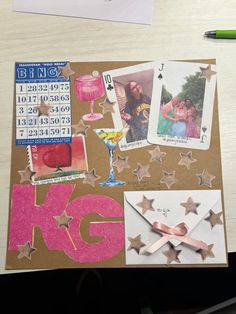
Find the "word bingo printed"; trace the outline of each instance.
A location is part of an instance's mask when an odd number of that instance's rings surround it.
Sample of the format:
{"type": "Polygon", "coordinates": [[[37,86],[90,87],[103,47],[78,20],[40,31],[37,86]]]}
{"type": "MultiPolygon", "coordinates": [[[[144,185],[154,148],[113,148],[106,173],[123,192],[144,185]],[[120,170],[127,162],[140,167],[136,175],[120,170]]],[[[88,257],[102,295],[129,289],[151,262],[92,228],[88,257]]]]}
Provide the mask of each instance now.
{"type": "Polygon", "coordinates": [[[47,63],[16,63],[15,73],[16,87],[16,145],[48,144],[57,143],[71,143],[71,110],[70,87],[70,79],[62,75],[60,69],[65,66],[68,62],[49,62],[47,63]]]}

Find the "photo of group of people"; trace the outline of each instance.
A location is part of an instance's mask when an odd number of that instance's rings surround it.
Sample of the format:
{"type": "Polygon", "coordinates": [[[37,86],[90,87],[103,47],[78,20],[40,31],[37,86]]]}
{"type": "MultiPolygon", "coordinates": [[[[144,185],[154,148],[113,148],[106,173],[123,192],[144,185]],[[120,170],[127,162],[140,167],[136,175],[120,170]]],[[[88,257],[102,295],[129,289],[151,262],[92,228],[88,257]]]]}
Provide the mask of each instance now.
{"type": "Polygon", "coordinates": [[[201,73],[198,71],[184,76],[180,79],[175,81],[174,78],[168,80],[165,85],[162,86],[161,99],[157,129],[157,134],[183,138],[193,138],[198,139],[200,138],[202,118],[205,89],[205,80],[201,78],[201,73]]]}
{"type": "Polygon", "coordinates": [[[185,99],[181,101],[176,97],[175,97],[165,104],[161,104],[157,133],[160,134],[174,136],[182,137],[199,138],[200,136],[200,125],[201,121],[198,110],[196,108],[191,99],[185,99]]]}

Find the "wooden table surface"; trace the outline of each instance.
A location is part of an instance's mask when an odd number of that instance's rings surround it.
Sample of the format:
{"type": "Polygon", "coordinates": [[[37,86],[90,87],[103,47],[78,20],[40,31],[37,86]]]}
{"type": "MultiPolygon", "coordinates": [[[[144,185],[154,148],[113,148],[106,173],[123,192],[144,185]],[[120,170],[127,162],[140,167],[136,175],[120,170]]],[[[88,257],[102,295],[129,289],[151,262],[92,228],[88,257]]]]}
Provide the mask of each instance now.
{"type": "Polygon", "coordinates": [[[236,78],[236,40],[212,40],[203,38],[203,33],[208,30],[221,29],[232,29],[236,27],[236,0],[230,0],[224,1],[224,7],[222,0],[200,0],[196,1],[182,0],[155,0],[153,25],[145,25],[103,21],[66,17],[12,12],[12,5],[10,1],[0,1],[0,9],[1,13],[0,24],[0,115],[1,119],[0,128],[0,187],[0,273],[8,273],[4,270],[6,250],[8,221],[10,167],[13,108],[14,76],[14,61],[51,61],[55,60],[86,61],[93,61],[126,60],[131,61],[144,60],[175,60],[208,59],[215,58],[217,63],[218,97],[219,106],[224,193],[227,229],[227,236],[229,252],[236,251],[236,192],[235,188],[236,172],[236,78]]]}

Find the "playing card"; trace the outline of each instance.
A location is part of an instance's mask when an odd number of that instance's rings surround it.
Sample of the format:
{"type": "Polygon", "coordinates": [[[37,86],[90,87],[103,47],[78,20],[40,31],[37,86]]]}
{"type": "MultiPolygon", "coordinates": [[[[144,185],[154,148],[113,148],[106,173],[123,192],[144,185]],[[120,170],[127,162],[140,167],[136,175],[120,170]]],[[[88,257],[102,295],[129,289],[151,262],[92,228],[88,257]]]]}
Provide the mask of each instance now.
{"type": "Polygon", "coordinates": [[[186,62],[170,62],[161,62],[161,68],[159,62],[155,68],[155,72],[153,84],[153,95],[149,121],[148,139],[149,143],[173,146],[200,149],[204,150],[209,149],[211,138],[212,117],[214,102],[216,79],[216,69],[215,65],[186,62]]]}
{"type": "Polygon", "coordinates": [[[159,64],[157,63],[150,62],[128,67],[108,71],[103,73],[104,81],[108,100],[114,104],[114,109],[113,118],[114,126],[118,129],[128,127],[129,129],[125,137],[121,140],[119,145],[121,150],[126,150],[143,147],[149,145],[147,139],[149,119],[150,109],[152,100],[153,92],[154,66],[159,64]]]}

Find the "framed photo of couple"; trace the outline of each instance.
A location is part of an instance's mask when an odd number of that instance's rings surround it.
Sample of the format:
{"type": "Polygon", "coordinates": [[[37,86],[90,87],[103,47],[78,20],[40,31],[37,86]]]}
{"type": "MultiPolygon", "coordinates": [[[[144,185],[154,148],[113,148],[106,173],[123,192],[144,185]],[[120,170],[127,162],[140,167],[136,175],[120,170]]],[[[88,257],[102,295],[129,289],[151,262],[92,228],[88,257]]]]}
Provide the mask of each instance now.
{"type": "Polygon", "coordinates": [[[125,68],[118,69],[104,73],[105,84],[110,79],[111,87],[107,94],[110,101],[115,103],[115,111],[113,115],[114,125],[118,128],[128,126],[129,130],[126,136],[120,143],[120,150],[127,150],[154,144],[205,150],[209,149],[211,137],[212,118],[215,94],[216,80],[216,67],[212,64],[206,64],[191,62],[181,62],[169,61],[165,62],[158,61],[141,64],[125,68]]]}

